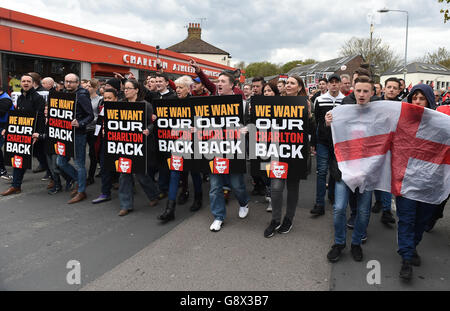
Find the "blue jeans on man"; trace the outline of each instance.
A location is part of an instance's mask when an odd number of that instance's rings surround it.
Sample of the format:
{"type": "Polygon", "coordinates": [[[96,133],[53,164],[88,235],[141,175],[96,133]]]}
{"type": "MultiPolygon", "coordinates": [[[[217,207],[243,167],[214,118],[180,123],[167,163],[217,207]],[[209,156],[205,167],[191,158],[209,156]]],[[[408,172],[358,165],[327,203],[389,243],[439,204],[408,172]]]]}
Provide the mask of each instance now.
{"type": "Polygon", "coordinates": [[[63,156],[58,155],[57,162],[58,167],[62,170],[74,180],[76,180],[78,185],[78,193],[84,193],[86,189],[86,170],[85,166],[86,154],[86,134],[79,134],[75,133],[75,153],[74,160],[75,168],[69,162],[71,157],[63,156]]]}
{"type": "MultiPolygon", "coordinates": [[[[328,147],[322,144],[317,144],[316,149],[317,172],[316,185],[316,206],[325,206],[326,182],[330,160],[331,155],[330,151],[328,147]]],[[[329,199],[334,199],[334,195],[335,183],[334,178],[331,177],[328,187],[328,195],[329,199]]]]}
{"type": "MultiPolygon", "coordinates": [[[[135,185],[133,174],[129,174],[121,173],[119,179],[119,192],[120,210],[133,210],[134,202],[134,183],[135,185]]],[[[158,197],[159,191],[157,185],[151,177],[147,174],[141,173],[136,173],[136,177],[142,188],[147,197],[150,201],[155,199],[158,197]]]]}
{"type": "Polygon", "coordinates": [[[374,190],[374,194],[376,201],[381,202],[383,210],[384,211],[386,212],[391,211],[391,205],[392,195],[391,193],[379,190],[374,190]]]}
{"type": "Polygon", "coordinates": [[[11,186],[15,188],[21,188],[21,186],[26,169],[17,168],[13,168],[13,179],[12,184],[11,186]]]}
{"type": "MultiPolygon", "coordinates": [[[[178,191],[180,178],[181,178],[182,172],[178,171],[170,171],[170,181],[169,186],[168,199],[172,201],[176,201],[176,196],[178,191]]],[[[200,173],[191,171],[191,175],[194,185],[194,191],[197,198],[202,192],[202,180],[200,174],[200,173]]]]}
{"type": "Polygon", "coordinates": [[[223,186],[228,182],[240,206],[243,207],[247,205],[249,201],[249,198],[247,193],[243,174],[232,174],[226,175],[214,174],[210,174],[210,190],[209,194],[210,200],[210,208],[213,215],[216,220],[224,221],[226,214],[226,209],[224,195],[223,190],[223,186]]]}
{"type": "MultiPolygon", "coordinates": [[[[335,236],[335,244],[344,245],[346,244],[346,221],[347,223],[346,215],[347,207],[351,190],[342,180],[335,184],[334,220],[335,236]]],[[[352,245],[361,245],[361,241],[366,232],[367,227],[370,219],[371,209],[372,191],[364,191],[362,194],[356,189],[357,210],[354,229],[352,235],[352,245]]]]}
{"type": "Polygon", "coordinates": [[[396,211],[398,218],[398,233],[397,237],[398,243],[398,253],[405,261],[411,261],[417,246],[421,241],[425,227],[431,218],[436,205],[426,203],[413,200],[398,196],[396,199],[396,211]]]}

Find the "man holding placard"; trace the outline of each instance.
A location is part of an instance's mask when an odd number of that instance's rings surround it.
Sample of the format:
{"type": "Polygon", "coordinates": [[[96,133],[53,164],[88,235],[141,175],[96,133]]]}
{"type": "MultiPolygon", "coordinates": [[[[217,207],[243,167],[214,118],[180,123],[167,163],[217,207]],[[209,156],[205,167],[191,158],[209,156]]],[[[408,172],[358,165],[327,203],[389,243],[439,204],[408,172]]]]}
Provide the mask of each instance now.
{"type": "Polygon", "coordinates": [[[85,199],[87,196],[85,192],[86,186],[86,170],[85,166],[86,152],[86,127],[94,118],[89,92],[87,90],[80,87],[80,80],[78,76],[72,73],[65,76],[65,84],[66,92],[71,93],[75,93],[77,96],[75,106],[75,117],[71,123],[73,128],[75,128],[75,137],[74,141],[75,145],[75,151],[74,160],[76,168],[69,164],[70,157],[66,155],[59,155],[57,161],[58,166],[67,174],[75,180],[77,180],[77,188],[71,192],[72,199],[67,204],[71,204],[79,202],[85,199]]]}
{"type": "MultiPolygon", "coordinates": [[[[21,77],[21,94],[17,101],[17,106],[16,110],[20,113],[32,115],[34,117],[11,118],[8,127],[8,136],[10,132],[18,132],[13,136],[17,137],[16,141],[20,139],[24,141],[28,140],[27,136],[32,136],[34,120],[37,115],[36,129],[35,127],[34,132],[42,133],[44,130],[44,111],[45,101],[43,97],[39,95],[33,87],[33,79],[31,75],[26,74],[21,77]]],[[[16,154],[12,159],[6,159],[6,163],[10,163],[13,168],[13,181],[11,187],[1,194],[4,196],[20,193],[21,191],[21,186],[26,169],[24,168],[23,157],[17,154],[15,153],[26,153],[31,155],[31,148],[21,143],[19,148],[10,148],[12,153],[16,154]]],[[[6,130],[2,130],[2,135],[6,135],[6,130]]]]}

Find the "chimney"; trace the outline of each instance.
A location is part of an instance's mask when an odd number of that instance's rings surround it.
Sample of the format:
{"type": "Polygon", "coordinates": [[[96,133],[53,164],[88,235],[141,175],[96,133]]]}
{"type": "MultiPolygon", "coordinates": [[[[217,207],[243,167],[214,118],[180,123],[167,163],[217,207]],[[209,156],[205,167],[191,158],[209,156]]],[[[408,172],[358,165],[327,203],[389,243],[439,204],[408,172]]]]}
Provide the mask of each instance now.
{"type": "Polygon", "coordinates": [[[188,39],[201,39],[201,28],[199,23],[189,23],[188,32],[188,39]]]}

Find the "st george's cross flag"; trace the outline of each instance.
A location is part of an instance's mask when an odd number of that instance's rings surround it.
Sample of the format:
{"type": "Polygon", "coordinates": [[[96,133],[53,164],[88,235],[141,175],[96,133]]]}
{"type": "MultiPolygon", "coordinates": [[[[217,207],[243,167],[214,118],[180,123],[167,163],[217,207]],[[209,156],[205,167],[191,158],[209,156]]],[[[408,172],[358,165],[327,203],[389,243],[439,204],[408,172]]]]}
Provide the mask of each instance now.
{"type": "Polygon", "coordinates": [[[333,116],[332,127],[333,142],[338,166],[342,173],[342,179],[353,192],[358,187],[360,192],[367,190],[380,190],[411,199],[432,204],[439,204],[447,198],[450,192],[450,116],[433,110],[402,102],[384,101],[379,101],[361,105],[344,105],[334,108],[331,112],[333,116]]]}

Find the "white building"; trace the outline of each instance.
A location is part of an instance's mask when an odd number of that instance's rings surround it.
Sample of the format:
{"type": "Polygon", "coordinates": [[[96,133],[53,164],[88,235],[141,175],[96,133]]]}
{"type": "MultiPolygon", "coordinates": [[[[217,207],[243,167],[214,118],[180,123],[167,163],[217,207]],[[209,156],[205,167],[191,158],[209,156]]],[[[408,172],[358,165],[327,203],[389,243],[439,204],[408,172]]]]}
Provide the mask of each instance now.
{"type": "MultiPolygon", "coordinates": [[[[421,83],[432,85],[436,89],[442,90],[440,89],[450,90],[450,70],[447,68],[441,65],[440,65],[415,62],[408,64],[405,82],[406,88],[410,85],[414,86],[415,85],[421,83]]],[[[400,66],[389,70],[381,75],[380,82],[384,85],[386,80],[391,77],[400,78],[404,78],[403,70],[403,66],[400,66]]]]}

